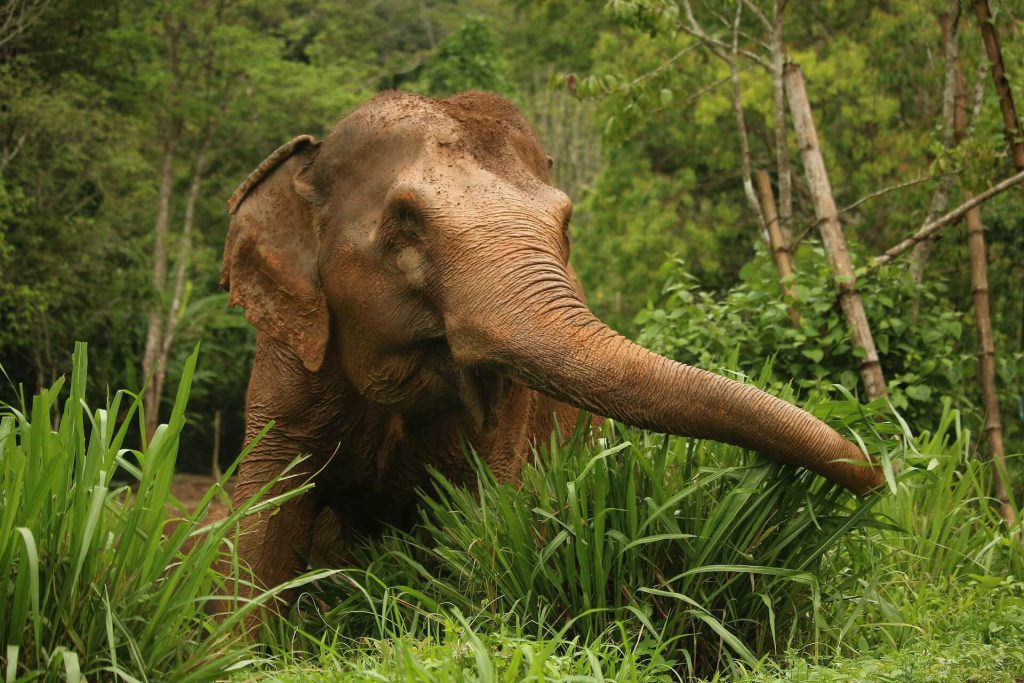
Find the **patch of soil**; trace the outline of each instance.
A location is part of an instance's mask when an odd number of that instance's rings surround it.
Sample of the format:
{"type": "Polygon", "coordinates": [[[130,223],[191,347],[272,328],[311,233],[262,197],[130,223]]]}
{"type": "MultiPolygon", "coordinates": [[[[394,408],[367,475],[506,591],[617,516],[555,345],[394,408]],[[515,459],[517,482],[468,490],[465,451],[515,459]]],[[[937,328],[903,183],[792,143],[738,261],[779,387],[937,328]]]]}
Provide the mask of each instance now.
{"type": "MultiPolygon", "coordinates": [[[[190,474],[181,473],[175,474],[172,485],[172,494],[190,511],[194,510],[208,490],[216,481],[212,476],[203,474],[190,474]]],[[[229,496],[233,493],[234,485],[233,478],[225,485],[225,490],[229,496]]],[[[221,507],[218,501],[214,501],[213,507],[221,507]]]]}

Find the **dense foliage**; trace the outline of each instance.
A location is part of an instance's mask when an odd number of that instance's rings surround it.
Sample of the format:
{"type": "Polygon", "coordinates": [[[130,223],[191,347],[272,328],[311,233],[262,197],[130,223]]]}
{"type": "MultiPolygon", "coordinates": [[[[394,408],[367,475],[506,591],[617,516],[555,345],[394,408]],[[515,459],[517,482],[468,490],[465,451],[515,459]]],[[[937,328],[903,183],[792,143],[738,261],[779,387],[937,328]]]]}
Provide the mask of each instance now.
{"type": "Polygon", "coordinates": [[[68,391],[63,377],[24,405],[0,411],[0,594],[6,596],[0,612],[0,629],[5,645],[3,659],[6,679],[89,680],[210,680],[246,662],[247,648],[238,646],[239,625],[286,586],[254,596],[214,621],[216,598],[232,596],[249,580],[230,543],[237,531],[236,522],[244,514],[278,504],[295,493],[262,502],[255,498],[213,524],[205,519],[211,506],[224,497],[222,485],[213,486],[194,510],[185,510],[170,493],[197,352],[187,357],[169,421],[158,428],[151,441],[132,448],[129,429],[140,411],[140,400],[121,390],[102,408],[91,411],[85,403],[88,375],[85,345],[76,346],[68,391]],[[114,479],[118,471],[131,477],[132,484],[114,479]]]}
{"type": "MultiPolygon", "coordinates": [[[[799,386],[856,385],[854,361],[818,244],[792,132],[789,141],[795,181],[793,232],[804,240],[794,262],[803,326],[785,330],[777,282],[742,186],[740,151],[726,65],[687,33],[681,4],[650,0],[606,3],[393,0],[373,3],[135,1],[112,3],[20,0],[25,13],[0,36],[0,191],[0,362],[16,384],[41,389],[67,369],[63,351],[78,339],[89,340],[98,396],[104,384],[140,387],[147,314],[171,309],[171,292],[154,288],[153,253],[163,158],[173,142],[167,268],[185,267],[177,331],[168,356],[172,384],[192,344],[200,338],[224,359],[218,372],[197,377],[194,401],[200,421],[182,465],[203,470],[212,440],[213,412],[222,411],[227,450],[236,447],[252,336],[238,311],[225,312],[216,284],[226,219],[223,202],[236,184],[274,147],[298,133],[322,134],[341,116],[380,89],[396,87],[441,96],[471,87],[498,91],[514,99],[530,117],[555,160],[554,177],[576,200],[573,259],[595,310],[617,328],[645,339],[684,360],[705,362],[736,344],[746,371],[777,351],[778,380],[797,379],[799,386]],[[189,252],[178,251],[191,181],[200,178],[189,252]]],[[[783,22],[789,52],[805,71],[837,202],[842,207],[882,188],[952,169],[967,188],[980,189],[1009,170],[995,95],[979,62],[972,16],[962,11],[959,38],[968,88],[984,95],[972,135],[954,154],[942,149],[943,64],[939,20],[948,3],[936,0],[903,7],[839,0],[807,13],[791,6],[783,22]]],[[[927,428],[940,416],[938,397],[947,395],[974,420],[981,415],[963,234],[950,227],[932,251],[923,287],[915,287],[901,264],[863,276],[861,284],[897,405],[915,425],[927,428]]],[[[1021,395],[1020,336],[1024,250],[1020,193],[1009,193],[985,205],[1001,397],[1011,453],[1022,450],[1017,397],[1021,395]]],[[[843,215],[847,236],[860,264],[922,223],[936,178],[865,201],[843,215]]],[[[774,172],[771,77],[751,61],[739,71],[752,166],[774,172]]],[[[993,2],[1012,84],[1024,61],[1013,2],[993,2]]],[[[695,18],[717,36],[727,38],[734,3],[697,2],[695,18]]],[[[753,5],[742,16],[743,49],[757,50],[765,32],[753,5]]]]}
{"type": "MultiPolygon", "coordinates": [[[[794,274],[781,283],[758,218],[746,195],[734,93],[743,112],[750,165],[781,191],[771,74],[764,64],[774,3],[767,0],[377,0],[362,3],[319,0],[11,0],[0,11],[0,362],[6,380],[0,387],[0,662],[4,678],[211,680],[241,669],[243,677],[447,680],[668,679],[691,674],[740,680],[964,680],[1024,679],[1024,551],[993,505],[967,247],[962,224],[939,231],[915,281],[909,253],[879,269],[870,259],[922,226],[943,179],[951,179],[948,209],[1012,172],[997,101],[980,49],[972,2],[960,2],[958,42],[971,115],[965,140],[952,150],[942,121],[946,63],[941,24],[958,5],[949,1],[789,3],[781,21],[789,57],[801,65],[843,229],[892,399],[866,402],[853,344],[824,250],[793,129],[782,134],[792,166],[794,274]],[[524,110],[554,161],[553,178],[574,200],[572,261],[595,311],[617,329],[667,356],[757,383],[805,404],[892,467],[889,494],[858,501],[806,473],[775,467],[737,448],[653,435],[610,424],[598,444],[579,439],[547,446],[517,492],[483,474],[476,492],[438,482],[425,496],[421,529],[366,541],[354,570],[315,574],[299,607],[266,631],[259,646],[238,644],[234,631],[252,605],[219,622],[207,616],[211,596],[246,580],[232,555],[233,519],[203,530],[201,518],[218,494],[214,488],[194,514],[180,510],[168,491],[175,469],[206,471],[215,442],[227,458],[239,453],[253,330],[217,287],[228,195],[269,152],[298,133],[321,135],[362,101],[391,87],[441,97],[472,87],[501,92],[524,110]],[[170,328],[160,430],[147,444],[142,413],[143,360],[153,319],[170,328]],[[694,36],[693,22],[707,29],[720,55],[694,36]],[[738,66],[735,83],[726,62],[730,48],[738,66]]],[[[999,401],[1016,502],[1024,492],[1024,194],[1015,189],[983,204],[999,401]]],[[[990,0],[1011,86],[1024,108],[1024,17],[1016,0],[990,0]]]]}
{"type": "MultiPolygon", "coordinates": [[[[221,521],[205,525],[201,519],[223,490],[213,486],[194,513],[185,512],[169,492],[197,354],[188,357],[169,423],[136,449],[127,427],[139,411],[139,400],[120,390],[102,410],[86,406],[86,349],[78,347],[68,390],[62,380],[33,398],[30,405],[0,412],[0,586],[9,597],[0,613],[5,676],[67,680],[218,680],[230,674],[288,680],[498,680],[672,680],[729,673],[737,679],[846,680],[856,675],[883,680],[960,681],[967,668],[989,680],[1012,680],[1024,674],[1021,622],[1024,603],[1024,547],[989,503],[990,468],[971,457],[971,440],[955,411],[946,410],[935,432],[916,435],[887,410],[865,407],[852,397],[814,403],[810,409],[847,434],[856,435],[887,468],[890,490],[859,501],[825,480],[728,445],[649,434],[607,422],[599,439],[572,438],[543,448],[518,489],[483,473],[476,491],[456,487],[439,477],[424,498],[421,526],[412,533],[392,531],[359,547],[354,568],[314,571],[251,601],[229,602],[247,576],[233,552],[238,517],[274,506],[286,497],[242,505],[221,521]],[[290,614],[270,621],[259,647],[239,637],[240,624],[253,609],[287,587],[306,591],[290,614]],[[135,482],[130,487],[111,480],[117,462],[135,482]],[[48,418],[62,404],[55,426],[48,418]]],[[[765,366],[757,381],[768,382],[773,368],[765,366]]]]}

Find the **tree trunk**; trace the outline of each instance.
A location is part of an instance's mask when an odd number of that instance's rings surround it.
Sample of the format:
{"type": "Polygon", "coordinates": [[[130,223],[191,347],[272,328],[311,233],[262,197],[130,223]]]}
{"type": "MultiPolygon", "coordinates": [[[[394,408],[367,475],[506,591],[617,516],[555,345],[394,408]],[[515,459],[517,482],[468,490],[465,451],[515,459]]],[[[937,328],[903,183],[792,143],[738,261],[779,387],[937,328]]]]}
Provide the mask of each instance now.
{"type": "Polygon", "coordinates": [[[143,379],[147,382],[143,396],[147,437],[151,436],[159,421],[159,405],[160,395],[155,386],[152,375],[154,369],[159,359],[162,342],[162,298],[166,282],[167,260],[167,236],[170,219],[170,209],[173,186],[173,164],[179,133],[177,123],[172,123],[165,138],[161,168],[160,186],[158,196],[157,215],[154,225],[154,244],[152,258],[152,267],[154,295],[156,299],[152,304],[148,317],[146,341],[142,366],[143,379]]]}
{"type": "Polygon", "coordinates": [[[784,76],[786,54],[783,38],[783,18],[786,2],[777,0],[774,6],[773,15],[771,74],[773,83],[774,123],[774,137],[779,196],[778,207],[778,222],[787,248],[793,248],[791,223],[792,211],[792,181],[786,124],[786,111],[784,76]]]}
{"type": "MultiPolygon", "coordinates": [[[[179,241],[176,262],[175,279],[171,302],[163,328],[154,376],[151,383],[158,401],[162,395],[170,352],[180,318],[181,307],[183,303],[184,288],[192,244],[191,235],[194,223],[195,207],[199,196],[205,165],[206,150],[209,142],[209,137],[202,145],[197,154],[185,207],[182,230],[179,241]]],[[[147,422],[150,417],[147,410],[147,422]]]]}
{"type": "MultiPolygon", "coordinates": [[[[939,15],[946,69],[943,96],[943,145],[946,150],[951,150],[957,145],[956,134],[957,124],[955,118],[965,111],[961,90],[956,86],[959,72],[958,26],[960,14],[959,0],[951,0],[951,10],[939,15]]],[[[924,280],[925,266],[931,251],[933,240],[925,240],[915,245],[911,258],[911,270],[915,289],[912,312],[912,320],[916,322],[919,318],[920,300],[918,291],[924,280]]],[[[946,210],[953,182],[953,174],[943,173],[932,196],[924,224],[932,222],[946,210]]]]}
{"type": "Polygon", "coordinates": [[[741,155],[741,169],[744,192],[749,205],[762,229],[767,229],[765,216],[764,216],[755,191],[751,175],[752,168],[746,124],[742,105],[741,90],[737,61],[738,59],[739,29],[742,16],[743,2],[737,3],[732,42],[732,52],[728,54],[714,50],[725,61],[729,68],[732,91],[733,107],[737,125],[741,155]]]}
{"type": "Polygon", "coordinates": [[[859,371],[868,399],[888,396],[886,384],[871,331],[857,287],[856,281],[820,147],[801,71],[798,65],[791,63],[785,67],[785,81],[794,125],[824,247],[832,268],[839,291],[840,303],[850,331],[853,344],[862,354],[859,371]]]}
{"type": "MultiPolygon", "coordinates": [[[[792,282],[793,269],[791,256],[787,242],[780,226],[769,176],[766,172],[759,170],[754,173],[768,235],[769,243],[774,261],[778,270],[784,295],[788,301],[793,301],[797,298],[792,282]]],[[[800,325],[800,314],[792,305],[788,312],[790,319],[795,327],[800,325]]]]}
{"type": "MultiPolygon", "coordinates": [[[[998,96],[1004,127],[1004,131],[1014,164],[1018,171],[1024,171],[1024,141],[1009,82],[1007,78],[997,33],[990,12],[988,0],[974,0],[974,6],[986,51],[991,67],[991,74],[998,96]]],[[[1024,189],[1024,183],[1020,186],[1024,189]]]]}

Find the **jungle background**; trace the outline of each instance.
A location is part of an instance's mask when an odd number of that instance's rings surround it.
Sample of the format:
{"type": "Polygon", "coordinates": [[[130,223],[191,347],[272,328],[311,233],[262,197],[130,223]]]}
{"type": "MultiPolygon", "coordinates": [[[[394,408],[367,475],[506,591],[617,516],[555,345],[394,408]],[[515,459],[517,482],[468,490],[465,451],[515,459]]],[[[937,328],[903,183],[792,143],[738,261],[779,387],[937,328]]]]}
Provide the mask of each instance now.
{"type": "MultiPolygon", "coordinates": [[[[686,19],[671,2],[390,2],[28,3],[0,37],[0,76],[4,97],[0,117],[0,361],[14,384],[30,394],[67,370],[73,341],[86,340],[98,387],[139,387],[154,364],[165,366],[172,381],[196,341],[203,340],[205,361],[193,392],[191,442],[183,451],[183,468],[208,469],[218,411],[225,458],[238,451],[253,335],[240,310],[229,310],[217,284],[226,222],[225,198],[266,155],[298,133],[324,134],[344,114],[382,89],[399,88],[440,97],[473,87],[503,93],[524,109],[554,159],[554,181],[574,199],[573,260],[594,311],[616,328],[684,361],[705,364],[736,347],[745,371],[777,353],[776,378],[808,390],[840,383],[858,392],[858,365],[823,251],[792,128],[788,132],[793,198],[789,230],[795,242],[793,286],[801,322],[791,326],[764,230],[744,194],[741,152],[727,64],[686,31],[668,25],[686,19]]],[[[956,173],[949,210],[966,190],[981,191],[1013,171],[975,19],[965,10],[958,35],[968,95],[982,90],[981,108],[967,140],[951,153],[944,145],[943,93],[946,68],[940,19],[950,8],[942,2],[876,3],[793,3],[785,15],[785,49],[802,66],[837,206],[888,190],[840,215],[855,268],[911,234],[924,222],[943,173],[956,173]]],[[[976,422],[983,419],[967,245],[962,224],[939,232],[916,284],[910,254],[858,279],[892,400],[916,427],[935,423],[945,395],[976,422]]],[[[1009,452],[1021,452],[1022,324],[1024,317],[1024,230],[1021,192],[1008,192],[983,206],[999,393],[1009,452]]],[[[751,166],[777,177],[771,74],[740,53],[739,77],[751,166]]],[[[1023,66],[1017,5],[996,2],[1004,58],[1012,84],[1023,66]]],[[[709,2],[698,22],[730,40],[733,5],[709,2]]],[[[750,10],[742,20],[743,43],[767,58],[765,29],[750,10]]],[[[165,412],[171,392],[160,390],[165,412]]]]}
{"type": "MultiPolygon", "coordinates": [[[[746,374],[770,389],[814,401],[842,400],[845,390],[883,410],[895,409],[908,433],[949,436],[955,427],[973,433],[962,453],[988,467],[994,406],[999,405],[1010,501],[1022,501],[1024,427],[1024,186],[1015,186],[982,204],[994,368],[993,404],[979,376],[977,285],[964,220],[951,221],[924,243],[879,266],[873,259],[941,215],[1018,171],[1012,151],[1020,131],[1008,135],[974,3],[944,0],[787,2],[632,0],[378,0],[374,1],[14,0],[0,10],[0,360],[5,374],[0,399],[14,405],[71,373],[74,342],[88,341],[89,401],[100,405],[118,387],[142,392],[152,421],[170,419],[179,381],[190,380],[189,425],[181,434],[178,471],[208,472],[215,452],[224,467],[240,452],[245,390],[253,349],[252,329],[218,286],[228,195],[266,155],[298,133],[324,135],[337,120],[379,91],[394,88],[441,97],[472,88],[502,93],[524,110],[552,157],[555,183],[573,198],[572,257],[594,311],[613,327],[665,355],[713,370],[746,374]],[[865,356],[841,299],[833,249],[819,232],[820,189],[809,183],[790,104],[778,99],[776,63],[783,53],[801,69],[822,155],[885,388],[882,395],[865,385],[865,356]],[[769,204],[777,201],[782,241],[770,240],[769,204]],[[792,274],[780,275],[773,251],[790,255],[792,274]],[[766,204],[753,181],[765,177],[773,196],[766,204]],[[188,359],[201,341],[201,360],[193,372],[188,359]]],[[[989,1],[1011,93],[1024,99],[1024,6],[1017,0],[989,1]]]]}

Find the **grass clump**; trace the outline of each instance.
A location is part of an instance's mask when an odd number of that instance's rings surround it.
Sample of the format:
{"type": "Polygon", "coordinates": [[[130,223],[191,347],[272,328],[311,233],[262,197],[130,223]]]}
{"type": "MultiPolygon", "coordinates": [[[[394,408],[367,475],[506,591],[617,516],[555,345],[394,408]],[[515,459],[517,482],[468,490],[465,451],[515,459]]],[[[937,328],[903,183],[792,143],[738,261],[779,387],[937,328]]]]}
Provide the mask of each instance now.
{"type": "MultiPolygon", "coordinates": [[[[479,632],[527,634],[536,641],[559,640],[585,646],[628,642],[640,665],[662,662],[666,671],[705,676],[723,668],[754,667],[766,654],[790,651],[816,656],[831,652],[845,634],[827,607],[839,597],[864,593],[855,576],[834,574],[830,564],[851,554],[846,545],[883,523],[872,511],[880,498],[856,499],[833,484],[806,471],[779,465],[729,445],[656,435],[606,422],[600,439],[587,439],[581,427],[566,443],[550,443],[523,472],[521,488],[499,483],[482,468],[477,489],[467,490],[438,477],[433,490],[425,495],[421,527],[411,534],[395,532],[364,545],[351,569],[306,598],[303,627],[336,643],[358,644],[360,638],[444,641],[445,624],[454,610],[479,632]]],[[[838,422],[866,419],[842,401],[817,407],[838,422]]]]}
{"type": "Polygon", "coordinates": [[[352,568],[311,573],[250,599],[238,594],[249,578],[234,549],[239,518],[309,490],[309,484],[258,504],[266,489],[218,523],[203,518],[223,487],[215,485],[194,512],[183,511],[171,495],[171,481],[196,354],[188,360],[169,421],[135,449],[128,446],[144,424],[137,396],[118,391],[99,411],[86,408],[86,349],[79,345],[66,395],[63,380],[36,396],[29,408],[5,408],[0,415],[0,570],[0,632],[6,640],[0,672],[6,680],[212,680],[232,675],[286,681],[326,680],[505,681],[589,680],[892,681],[1014,680],[1024,675],[1024,549],[1017,529],[1005,529],[990,492],[991,467],[975,457],[974,441],[947,404],[935,431],[916,435],[880,401],[863,407],[852,395],[813,404],[811,410],[861,442],[886,468],[889,490],[861,500],[807,471],[775,464],[737,447],[648,433],[606,422],[595,437],[580,424],[570,439],[545,445],[523,471],[521,487],[499,483],[482,465],[473,490],[453,485],[438,475],[423,496],[420,525],[409,532],[392,530],[357,547],[352,568]],[[278,592],[307,585],[290,615],[270,621],[258,645],[238,637],[242,620],[278,592]],[[115,483],[115,471],[136,479],[133,487],[115,483]],[[219,619],[209,615],[219,603],[232,605],[219,619]]]}
{"type": "MultiPolygon", "coordinates": [[[[941,585],[976,606],[1001,595],[1011,576],[1024,576],[1024,545],[1002,523],[990,494],[990,466],[975,457],[972,438],[948,404],[934,432],[914,435],[883,401],[864,406],[851,395],[817,403],[810,409],[859,440],[887,468],[888,491],[860,500],[810,472],[775,464],[735,446],[657,435],[605,422],[600,439],[584,439],[581,428],[566,442],[547,445],[524,471],[520,488],[496,482],[482,467],[475,491],[438,479],[424,497],[420,527],[410,533],[394,531],[361,546],[352,568],[309,591],[293,615],[287,646],[278,651],[330,653],[329,670],[353,672],[375,662],[377,675],[392,676],[401,662],[436,661],[460,667],[458,651],[446,648],[454,622],[473,634],[464,675],[490,680],[478,648],[497,662],[507,640],[559,658],[592,651],[605,653],[598,666],[568,674],[588,679],[667,676],[671,679],[794,675],[797,668],[827,671],[829,662],[870,661],[935,647],[945,635],[930,628],[948,617],[930,591],[941,585]]],[[[961,639],[963,665],[983,651],[996,652],[1011,670],[1022,651],[1009,628],[974,629],[992,636],[982,650],[961,639]]],[[[450,680],[443,667],[416,680],[450,680]]],[[[535,680],[558,680],[551,670],[535,680]]],[[[981,619],[981,606],[965,612],[981,619]]]]}
{"type": "MultiPolygon", "coordinates": [[[[246,600],[236,594],[246,580],[231,543],[239,517],[254,510],[256,498],[217,523],[202,523],[221,486],[213,486],[194,513],[183,510],[171,494],[177,447],[198,350],[187,360],[169,421],[137,449],[127,445],[135,418],[140,432],[144,431],[139,398],[120,390],[99,410],[86,407],[87,354],[83,343],[75,347],[69,392],[61,405],[64,378],[32,399],[31,407],[5,407],[0,415],[0,597],[0,634],[4,639],[2,675],[6,681],[36,679],[76,681],[90,679],[205,681],[220,677],[252,660],[253,652],[238,639],[240,621],[277,591],[246,600]],[[216,599],[232,598],[232,609],[218,620],[209,615],[216,599]],[[135,478],[135,486],[116,484],[115,473],[135,478]]],[[[261,507],[280,503],[278,499],[261,503],[261,507]]]]}

